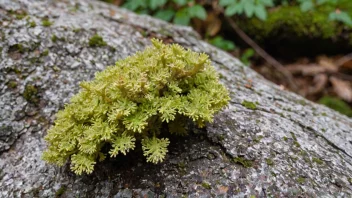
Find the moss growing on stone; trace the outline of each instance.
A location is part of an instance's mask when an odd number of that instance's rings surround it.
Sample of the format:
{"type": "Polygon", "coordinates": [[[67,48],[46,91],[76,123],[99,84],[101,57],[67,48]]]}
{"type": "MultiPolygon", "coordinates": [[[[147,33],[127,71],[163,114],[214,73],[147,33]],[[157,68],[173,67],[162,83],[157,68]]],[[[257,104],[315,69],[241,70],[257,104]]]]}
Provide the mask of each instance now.
{"type": "Polygon", "coordinates": [[[251,35],[254,35],[255,38],[260,41],[270,37],[271,38],[277,37],[282,38],[280,34],[284,31],[286,36],[298,37],[305,38],[303,37],[315,38],[330,39],[336,37],[342,33],[346,28],[350,30],[352,28],[347,27],[342,24],[338,22],[329,20],[329,13],[333,10],[329,10],[323,6],[315,8],[318,10],[311,12],[302,12],[300,6],[282,6],[271,10],[266,21],[262,21],[254,17],[250,19],[246,20],[238,21],[242,28],[251,35]]]}
{"type": "Polygon", "coordinates": [[[233,159],[235,163],[236,163],[240,164],[246,168],[249,168],[253,166],[253,161],[245,159],[244,157],[237,157],[233,159]]]}
{"type": "Polygon", "coordinates": [[[92,36],[89,40],[89,46],[92,47],[102,47],[107,45],[107,44],[100,35],[96,34],[92,36]]]}
{"type": "Polygon", "coordinates": [[[49,52],[49,50],[48,49],[44,50],[41,54],[41,56],[48,56],[49,52]]]}
{"type": "Polygon", "coordinates": [[[20,43],[10,46],[9,51],[9,52],[13,52],[18,51],[16,52],[23,53],[27,51],[27,49],[21,44],[20,43]]]}
{"type": "Polygon", "coordinates": [[[66,187],[65,186],[62,186],[56,191],[55,196],[57,197],[61,197],[64,193],[66,191],[66,187]]]}
{"type": "Polygon", "coordinates": [[[266,158],[268,159],[265,159],[266,163],[270,166],[273,166],[274,164],[274,163],[270,158],[266,158]]]}
{"type": "Polygon", "coordinates": [[[352,178],[348,178],[348,182],[349,182],[351,186],[352,184],[352,178]]]}
{"type": "Polygon", "coordinates": [[[9,81],[7,85],[8,87],[13,89],[17,87],[18,83],[16,81],[12,80],[13,81],[9,81]]]}
{"type": "Polygon", "coordinates": [[[141,143],[143,152],[148,162],[159,163],[163,161],[166,155],[169,141],[165,136],[169,133],[179,135],[188,134],[185,126],[188,120],[192,120],[200,127],[213,120],[214,114],[226,106],[230,98],[227,90],[219,81],[217,74],[206,54],[193,52],[178,45],[164,45],[160,40],[152,40],[153,46],[117,62],[115,66],[108,67],[105,71],[96,73],[95,80],[88,82],[82,82],[80,92],[71,99],[70,104],[66,105],[64,110],[58,112],[55,124],[49,131],[45,139],[49,144],[48,149],[43,155],[43,160],[62,166],[69,158],[71,162],[71,168],[76,174],[91,173],[97,161],[103,161],[107,155],[114,158],[119,154],[126,154],[135,148],[137,142],[141,143]],[[103,152],[103,148],[111,148],[108,152],[103,152]]]}
{"type": "Polygon", "coordinates": [[[33,103],[35,104],[39,102],[38,91],[38,90],[35,86],[28,84],[25,87],[25,89],[23,93],[23,96],[28,102],[33,103]]]}
{"type": "Polygon", "coordinates": [[[298,176],[297,181],[299,184],[304,184],[306,180],[304,177],[299,177],[298,176]]]}
{"type": "Polygon", "coordinates": [[[57,43],[58,38],[54,33],[51,38],[51,41],[55,43],[56,41],[57,43]]]}
{"type": "Polygon", "coordinates": [[[317,158],[313,157],[312,160],[314,162],[320,165],[324,164],[324,161],[319,158],[317,158]]]}
{"type": "Polygon", "coordinates": [[[50,19],[43,19],[42,21],[42,25],[45,27],[50,27],[53,23],[50,21],[48,20],[50,19]]]}
{"type": "Polygon", "coordinates": [[[206,182],[202,182],[202,187],[206,188],[204,189],[209,189],[210,190],[211,189],[211,185],[210,184],[206,182]]]}
{"type": "Polygon", "coordinates": [[[256,110],[257,108],[257,107],[256,103],[245,100],[242,102],[242,104],[243,106],[249,109],[256,110]]]}

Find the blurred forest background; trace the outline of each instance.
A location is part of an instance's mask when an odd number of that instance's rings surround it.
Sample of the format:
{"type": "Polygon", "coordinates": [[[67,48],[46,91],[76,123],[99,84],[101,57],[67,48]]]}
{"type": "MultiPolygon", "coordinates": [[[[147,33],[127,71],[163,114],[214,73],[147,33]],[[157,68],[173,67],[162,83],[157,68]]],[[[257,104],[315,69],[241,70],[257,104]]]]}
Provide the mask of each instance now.
{"type": "MultiPolygon", "coordinates": [[[[237,57],[245,64],[285,89],[293,91],[313,101],[323,104],[352,118],[352,7],[352,0],[102,0],[135,12],[139,14],[146,14],[175,24],[191,26],[201,35],[203,39],[237,57]]],[[[248,79],[248,89],[252,82],[248,79]]]]}

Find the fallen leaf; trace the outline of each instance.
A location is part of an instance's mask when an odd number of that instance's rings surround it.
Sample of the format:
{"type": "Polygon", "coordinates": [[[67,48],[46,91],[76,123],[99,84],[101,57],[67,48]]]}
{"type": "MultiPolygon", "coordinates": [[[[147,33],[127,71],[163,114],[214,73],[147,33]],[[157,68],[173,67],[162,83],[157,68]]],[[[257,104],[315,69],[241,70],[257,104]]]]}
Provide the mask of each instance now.
{"type": "Polygon", "coordinates": [[[323,91],[328,82],[328,78],[326,74],[319,74],[314,77],[313,82],[314,83],[312,87],[311,85],[308,90],[308,94],[311,95],[317,94],[323,91]]]}
{"type": "Polygon", "coordinates": [[[335,77],[330,77],[330,79],[329,79],[332,84],[334,92],[342,99],[348,102],[352,102],[352,90],[351,83],[348,81],[344,81],[339,79],[335,77]]]}
{"type": "Polygon", "coordinates": [[[326,71],[333,72],[337,72],[338,70],[338,65],[336,65],[334,60],[325,56],[321,56],[317,58],[318,64],[322,67],[326,69],[326,71]]]}
{"type": "Polygon", "coordinates": [[[206,32],[210,37],[214,36],[220,31],[222,23],[220,19],[219,19],[217,14],[213,12],[209,12],[206,21],[206,32]]]}

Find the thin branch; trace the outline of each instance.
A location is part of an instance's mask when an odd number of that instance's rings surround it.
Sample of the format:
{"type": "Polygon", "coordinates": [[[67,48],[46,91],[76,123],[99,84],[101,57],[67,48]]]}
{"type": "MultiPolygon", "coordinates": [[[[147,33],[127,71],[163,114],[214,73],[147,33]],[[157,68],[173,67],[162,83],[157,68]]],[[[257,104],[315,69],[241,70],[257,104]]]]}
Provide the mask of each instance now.
{"type": "Polygon", "coordinates": [[[230,17],[225,17],[227,21],[228,21],[230,25],[241,38],[243,40],[255,50],[257,54],[261,56],[264,59],[272,66],[282,74],[287,79],[290,86],[294,91],[298,91],[298,87],[294,82],[292,74],[284,68],[284,66],[271,56],[265,51],[257,44],[244,32],[240,29],[233,19],[229,18],[230,17]]]}
{"type": "Polygon", "coordinates": [[[338,68],[343,65],[347,62],[350,62],[348,61],[352,60],[352,53],[348,54],[339,59],[335,62],[335,64],[338,68]]]}

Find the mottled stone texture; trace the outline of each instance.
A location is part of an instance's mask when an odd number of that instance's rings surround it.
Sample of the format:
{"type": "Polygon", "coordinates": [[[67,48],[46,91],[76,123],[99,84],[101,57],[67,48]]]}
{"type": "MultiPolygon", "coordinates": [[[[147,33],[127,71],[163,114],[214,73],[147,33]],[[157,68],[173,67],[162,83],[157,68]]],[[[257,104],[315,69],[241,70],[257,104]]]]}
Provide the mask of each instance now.
{"type": "Polygon", "coordinates": [[[189,28],[179,27],[145,16],[139,16],[110,5],[90,0],[61,0],[0,0],[0,182],[0,197],[179,197],[183,196],[196,197],[299,197],[352,197],[352,120],[331,110],[308,101],[294,94],[283,90],[269,82],[228,54],[200,40],[199,36],[189,28]],[[116,61],[143,49],[150,44],[150,37],[156,37],[168,42],[175,42],[197,51],[208,53],[217,69],[221,74],[221,80],[229,89],[232,98],[229,107],[217,115],[213,123],[208,125],[205,129],[197,129],[190,124],[191,135],[186,137],[172,137],[168,155],[164,163],[154,165],[146,163],[141,151],[137,149],[126,156],[119,156],[96,165],[95,171],[92,175],[77,176],[70,172],[69,165],[59,168],[44,163],[41,159],[41,153],[46,147],[43,137],[53,121],[55,113],[67,103],[70,97],[77,92],[79,81],[92,79],[96,71],[102,70],[116,61]],[[95,34],[101,35],[107,46],[89,46],[89,38],[95,34]],[[257,108],[251,109],[242,104],[245,99],[257,108]]]}

